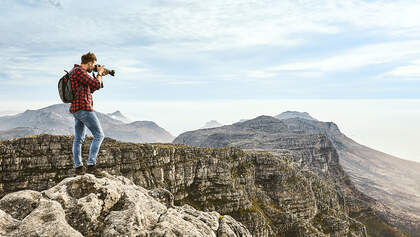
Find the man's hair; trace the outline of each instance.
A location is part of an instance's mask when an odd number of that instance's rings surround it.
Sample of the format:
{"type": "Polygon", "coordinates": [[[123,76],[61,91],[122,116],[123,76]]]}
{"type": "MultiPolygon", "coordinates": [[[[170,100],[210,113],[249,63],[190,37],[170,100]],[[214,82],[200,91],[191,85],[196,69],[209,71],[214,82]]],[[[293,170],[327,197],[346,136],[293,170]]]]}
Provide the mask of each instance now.
{"type": "Polygon", "coordinates": [[[86,54],[82,55],[81,60],[81,64],[88,64],[86,63],[97,61],[97,59],[94,53],[89,52],[86,54]]]}

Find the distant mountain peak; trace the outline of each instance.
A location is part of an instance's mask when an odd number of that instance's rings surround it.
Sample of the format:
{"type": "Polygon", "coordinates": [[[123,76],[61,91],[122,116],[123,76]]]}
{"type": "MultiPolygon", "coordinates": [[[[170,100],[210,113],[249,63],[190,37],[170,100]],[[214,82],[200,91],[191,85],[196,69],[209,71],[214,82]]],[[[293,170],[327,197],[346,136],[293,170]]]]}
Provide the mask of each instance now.
{"type": "Polygon", "coordinates": [[[114,112],[109,115],[114,115],[123,116],[121,112],[118,110],[114,112]]]}
{"type": "Polygon", "coordinates": [[[305,112],[293,111],[286,111],[282,113],[275,116],[274,117],[281,120],[285,119],[294,118],[301,118],[305,119],[319,121],[308,114],[310,113],[305,112]]]}
{"type": "Polygon", "coordinates": [[[266,129],[271,130],[266,127],[271,127],[272,125],[277,128],[271,128],[275,130],[280,129],[284,129],[285,124],[284,126],[283,122],[276,118],[271,116],[265,115],[260,115],[260,116],[241,122],[237,122],[231,125],[233,126],[244,127],[261,129],[266,130],[266,129]]]}
{"type": "Polygon", "coordinates": [[[142,127],[158,127],[158,126],[155,122],[146,120],[142,120],[144,121],[136,121],[129,124],[132,125],[142,127]]]}
{"type": "Polygon", "coordinates": [[[207,122],[206,123],[203,127],[200,128],[202,129],[211,128],[223,126],[224,125],[215,120],[211,120],[207,122]]]}
{"type": "Polygon", "coordinates": [[[278,119],[272,116],[266,115],[261,115],[257,117],[256,118],[247,120],[243,122],[252,121],[273,121],[278,122],[278,119]]]}
{"type": "Polygon", "coordinates": [[[121,121],[125,123],[130,123],[131,121],[126,117],[118,110],[112,113],[108,113],[107,115],[114,119],[121,121]]]}

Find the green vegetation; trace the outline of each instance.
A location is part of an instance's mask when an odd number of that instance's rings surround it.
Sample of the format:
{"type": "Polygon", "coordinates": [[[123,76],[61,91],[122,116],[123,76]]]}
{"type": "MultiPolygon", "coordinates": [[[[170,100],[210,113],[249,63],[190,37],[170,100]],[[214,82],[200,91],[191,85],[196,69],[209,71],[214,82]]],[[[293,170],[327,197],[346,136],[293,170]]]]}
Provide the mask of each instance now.
{"type": "Polygon", "coordinates": [[[367,208],[359,212],[356,212],[350,213],[350,217],[351,217],[361,222],[366,225],[367,232],[368,236],[375,237],[407,237],[409,236],[392,227],[385,223],[381,218],[377,216],[371,208],[367,208]]]}

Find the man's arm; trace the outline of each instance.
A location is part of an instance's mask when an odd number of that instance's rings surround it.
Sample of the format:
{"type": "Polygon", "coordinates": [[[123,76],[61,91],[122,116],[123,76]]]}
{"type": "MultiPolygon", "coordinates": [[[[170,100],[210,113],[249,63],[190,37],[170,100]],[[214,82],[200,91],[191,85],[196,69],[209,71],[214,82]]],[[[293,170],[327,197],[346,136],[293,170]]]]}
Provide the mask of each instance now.
{"type": "Polygon", "coordinates": [[[89,75],[86,71],[79,69],[78,69],[74,71],[79,79],[79,81],[82,85],[87,86],[89,86],[91,91],[92,92],[99,89],[101,85],[102,80],[101,76],[98,76],[97,79],[94,78],[89,75]]]}
{"type": "Polygon", "coordinates": [[[98,73],[96,77],[100,83],[100,88],[103,88],[103,85],[102,76],[107,74],[104,69],[104,66],[98,66],[97,69],[98,73]]]}

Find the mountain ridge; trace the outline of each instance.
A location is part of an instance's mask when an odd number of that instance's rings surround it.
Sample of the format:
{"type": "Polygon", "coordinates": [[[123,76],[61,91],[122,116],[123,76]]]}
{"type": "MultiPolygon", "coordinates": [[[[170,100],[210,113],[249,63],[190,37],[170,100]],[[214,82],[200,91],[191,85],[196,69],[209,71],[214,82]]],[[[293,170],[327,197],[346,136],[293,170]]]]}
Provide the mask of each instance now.
{"type": "MultiPolygon", "coordinates": [[[[250,150],[258,150],[281,154],[286,150],[290,150],[294,152],[298,151],[304,148],[307,144],[298,145],[295,138],[300,136],[304,137],[310,135],[325,134],[337,150],[339,154],[342,154],[340,149],[343,148],[343,140],[338,139],[341,133],[337,125],[332,122],[324,122],[299,118],[278,119],[267,115],[262,115],[253,119],[214,129],[189,131],[181,134],[174,139],[173,143],[181,143],[201,147],[215,147],[232,146],[250,150]]],[[[383,201],[388,205],[385,207],[380,204],[377,205],[379,210],[383,213],[387,212],[391,224],[411,233],[417,233],[420,229],[420,225],[412,222],[404,212],[389,206],[392,202],[384,200],[381,195],[374,195],[374,198],[383,201]]],[[[355,183],[358,189],[361,189],[370,196],[373,192],[368,192],[367,188],[360,188],[361,180],[354,179],[356,173],[352,173],[350,176],[355,183]]],[[[313,164],[301,161],[305,160],[296,159],[292,161],[303,167],[308,166],[313,168],[313,164]]],[[[309,152],[302,152],[301,157],[310,156],[309,152]]],[[[318,167],[318,170],[321,174],[323,169],[318,167]]],[[[344,170],[348,172],[348,165],[344,170]]],[[[364,178],[365,185],[369,185],[364,178]]],[[[420,220],[416,217],[414,220],[420,220]]]]}
{"type": "MultiPolygon", "coordinates": [[[[23,136],[43,134],[41,133],[60,135],[74,135],[74,118],[69,112],[70,104],[56,104],[36,110],[27,110],[19,114],[11,116],[4,116],[0,117],[0,140],[9,139],[23,136]]],[[[171,142],[175,137],[152,121],[136,121],[128,123],[114,118],[101,112],[95,111],[97,115],[106,136],[124,141],[137,142],[171,142]]],[[[91,133],[88,129],[87,134],[92,137],[91,133]]]]}

